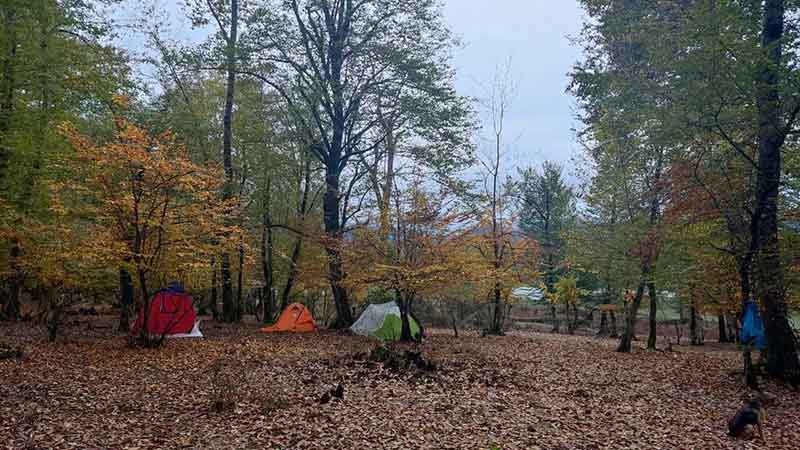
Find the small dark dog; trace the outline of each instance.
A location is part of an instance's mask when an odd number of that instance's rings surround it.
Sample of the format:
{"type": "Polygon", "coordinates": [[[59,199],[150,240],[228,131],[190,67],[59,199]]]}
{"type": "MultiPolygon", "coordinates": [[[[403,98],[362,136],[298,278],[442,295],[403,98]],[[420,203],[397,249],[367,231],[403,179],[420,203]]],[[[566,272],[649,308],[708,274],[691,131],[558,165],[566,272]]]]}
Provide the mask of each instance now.
{"type": "Polygon", "coordinates": [[[734,417],[728,421],[729,435],[736,437],[742,437],[747,431],[751,427],[757,430],[762,441],[766,442],[763,433],[762,427],[765,419],[764,404],[768,399],[762,396],[750,400],[738,410],[734,417]]]}

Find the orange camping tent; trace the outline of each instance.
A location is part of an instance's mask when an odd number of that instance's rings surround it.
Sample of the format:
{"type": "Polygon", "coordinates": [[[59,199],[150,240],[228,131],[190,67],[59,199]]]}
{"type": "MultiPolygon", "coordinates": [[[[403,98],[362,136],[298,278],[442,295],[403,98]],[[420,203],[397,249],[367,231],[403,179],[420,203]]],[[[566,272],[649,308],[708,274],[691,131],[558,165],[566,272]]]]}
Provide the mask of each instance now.
{"type": "Polygon", "coordinates": [[[310,332],[316,330],[316,326],[313,317],[310,312],[303,304],[297,303],[292,303],[285,308],[277,321],[273,325],[261,328],[261,332],[310,332]]]}

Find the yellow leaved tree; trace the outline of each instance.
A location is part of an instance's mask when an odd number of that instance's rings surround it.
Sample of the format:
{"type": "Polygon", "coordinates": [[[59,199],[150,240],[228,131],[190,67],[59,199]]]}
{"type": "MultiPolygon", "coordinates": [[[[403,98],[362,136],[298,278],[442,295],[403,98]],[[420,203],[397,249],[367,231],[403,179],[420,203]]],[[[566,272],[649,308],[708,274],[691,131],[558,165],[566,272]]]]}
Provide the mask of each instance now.
{"type": "Polygon", "coordinates": [[[485,256],[491,252],[494,241],[482,231],[481,222],[475,220],[473,212],[453,206],[445,194],[430,193],[416,186],[398,194],[389,242],[377,227],[363,227],[354,234],[345,254],[352,269],[345,279],[345,286],[350,289],[363,289],[367,287],[379,287],[393,293],[400,309],[402,324],[401,340],[413,340],[409,320],[414,304],[421,299],[435,299],[445,291],[461,286],[479,294],[475,298],[487,300],[487,304],[495,306],[493,294],[498,284],[502,285],[501,294],[507,301],[513,288],[535,278],[535,241],[506,236],[501,244],[503,257],[499,264],[485,256]]]}
{"type": "Polygon", "coordinates": [[[484,331],[489,334],[502,335],[504,331],[506,318],[513,304],[514,298],[511,294],[515,288],[531,284],[542,276],[538,270],[539,258],[539,246],[537,241],[518,231],[515,225],[516,221],[515,217],[495,217],[483,214],[479,219],[473,232],[470,247],[478,254],[481,268],[475,271],[476,277],[471,281],[480,291],[485,293],[486,302],[490,309],[489,327],[484,331]]]}
{"type": "Polygon", "coordinates": [[[549,294],[545,289],[545,297],[550,303],[564,305],[568,324],[568,331],[571,335],[577,326],[578,318],[578,305],[580,298],[584,293],[582,289],[578,288],[577,283],[577,279],[573,276],[563,276],[558,279],[554,285],[555,291],[549,294]]]}
{"type": "MultiPolygon", "coordinates": [[[[74,155],[66,161],[74,174],[74,178],[55,187],[58,203],[55,208],[69,209],[79,207],[87,218],[85,230],[87,237],[82,243],[81,252],[91,259],[112,262],[133,276],[138,290],[138,306],[144,309],[145,321],[148,315],[151,281],[171,278],[191,281],[197,279],[193,274],[205,269],[209,259],[223,248],[238,245],[240,229],[227,224],[238,223],[230,218],[237,213],[238,199],[222,201],[219,194],[224,178],[219,167],[198,165],[191,161],[185,148],[169,131],[155,136],[119,115],[115,117],[116,129],[113,139],[104,143],[95,143],[69,123],[61,124],[60,131],[74,148],[74,155]]],[[[150,344],[145,322],[140,338],[150,344]]]]}
{"type": "Polygon", "coordinates": [[[413,341],[409,319],[415,302],[433,295],[448,285],[463,283],[473,277],[481,261],[465,250],[468,246],[472,231],[466,222],[468,215],[446,211],[441,198],[417,188],[412,188],[398,195],[394,220],[388,241],[378,227],[362,227],[354,233],[351,244],[343,247],[347,249],[348,267],[352,267],[345,280],[345,287],[356,290],[368,287],[377,287],[393,293],[400,309],[402,322],[401,341],[413,341]]]}

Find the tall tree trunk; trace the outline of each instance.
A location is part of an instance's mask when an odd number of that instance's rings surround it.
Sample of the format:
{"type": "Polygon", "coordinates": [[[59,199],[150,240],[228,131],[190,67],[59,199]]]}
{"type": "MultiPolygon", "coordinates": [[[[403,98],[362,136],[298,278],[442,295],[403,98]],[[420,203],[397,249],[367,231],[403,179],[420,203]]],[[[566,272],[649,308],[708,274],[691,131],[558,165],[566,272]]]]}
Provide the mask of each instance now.
{"type": "Polygon", "coordinates": [[[148,322],[150,311],[150,299],[148,291],[145,270],[141,268],[141,263],[137,263],[137,273],[140,286],[140,296],[142,304],[143,321],[140,333],[140,340],[146,345],[151,344],[150,339],[148,322]]]}
{"type": "Polygon", "coordinates": [[[45,291],[43,301],[47,304],[46,323],[46,327],[48,331],[48,342],[55,342],[58,334],[58,330],[61,323],[62,304],[57,295],[51,288],[46,293],[45,291]]]}
{"type": "MultiPolygon", "coordinates": [[[[225,186],[223,190],[223,198],[227,200],[233,197],[232,137],[232,121],[235,89],[237,36],[238,22],[238,0],[231,0],[230,33],[226,35],[227,40],[226,57],[226,69],[227,73],[225,103],[223,121],[223,163],[225,174],[225,186]]],[[[223,313],[223,321],[232,322],[236,320],[236,312],[233,297],[230,264],[230,255],[228,251],[224,251],[222,255],[221,266],[223,313]]]]}
{"type": "Polygon", "coordinates": [[[245,253],[243,241],[243,237],[240,237],[240,241],[238,247],[238,264],[237,283],[236,308],[236,321],[241,320],[243,314],[244,304],[243,300],[244,290],[244,273],[245,253]]]}
{"type": "Polygon", "coordinates": [[[730,315],[725,315],[726,320],[727,332],[729,342],[735,343],[739,342],[738,334],[738,330],[735,323],[735,320],[730,317],[730,315]]]}
{"type": "MultiPolygon", "coordinates": [[[[493,313],[488,330],[488,334],[499,335],[503,335],[504,307],[502,296],[502,287],[501,282],[497,274],[502,266],[503,261],[501,238],[501,229],[502,225],[498,217],[498,211],[501,207],[499,197],[498,182],[501,152],[502,122],[499,128],[495,128],[495,152],[492,170],[492,187],[491,208],[492,230],[491,228],[493,266],[495,270],[495,281],[493,287],[493,313]]],[[[499,121],[503,121],[503,110],[501,109],[499,121]]]]}
{"type": "Polygon", "coordinates": [[[3,141],[6,134],[10,129],[12,116],[14,108],[15,78],[15,72],[14,68],[18,46],[16,30],[16,11],[13,9],[9,9],[3,18],[3,24],[9,35],[8,46],[3,50],[9,53],[3,58],[2,73],[2,84],[0,84],[2,98],[0,100],[0,189],[3,189],[3,182],[7,170],[10,157],[10,149],[3,141]]]}
{"type": "MultiPolygon", "coordinates": [[[[330,124],[331,135],[327,145],[327,155],[325,155],[326,189],[323,200],[324,225],[326,234],[326,242],[325,247],[328,258],[328,276],[337,315],[332,328],[340,329],[349,327],[353,322],[348,293],[342,285],[345,274],[341,253],[343,236],[341,210],[340,180],[342,171],[346,163],[345,140],[347,129],[347,108],[345,100],[345,88],[347,84],[344,71],[345,57],[345,39],[352,33],[350,19],[354,13],[354,4],[349,0],[343,3],[340,12],[341,23],[329,26],[329,31],[336,37],[327,48],[328,70],[325,76],[331,87],[332,102],[330,124]]],[[[295,15],[299,14],[296,3],[293,3],[295,15]]]]}
{"type": "MultiPolygon", "coordinates": [[[[631,343],[635,335],[635,326],[638,312],[646,285],[652,283],[651,276],[657,260],[659,251],[656,233],[656,229],[660,216],[660,180],[664,155],[662,149],[658,156],[650,185],[651,194],[649,214],[650,235],[645,237],[645,241],[640,242],[641,260],[641,278],[633,302],[627,312],[625,323],[626,327],[617,350],[619,352],[631,352],[631,343]]],[[[653,294],[656,292],[653,284],[653,294]]]]}
{"type": "Polygon", "coordinates": [[[652,350],[656,350],[657,332],[657,299],[655,283],[651,281],[648,284],[648,290],[650,303],[649,306],[649,332],[647,348],[652,350]]]}
{"type": "MultiPolygon", "coordinates": [[[[636,321],[637,316],[644,292],[646,283],[643,279],[639,284],[633,300],[628,307],[625,319],[625,329],[619,343],[617,350],[619,352],[630,352],[632,347],[632,342],[634,338],[636,321]]],[[[649,274],[644,274],[645,276],[649,274]]]]}
{"type": "Polygon", "coordinates": [[[130,317],[132,308],[134,301],[134,296],[133,281],[130,272],[122,266],[119,270],[120,302],[120,314],[119,331],[124,332],[128,331],[130,328],[130,317]]]}
{"type": "Polygon", "coordinates": [[[293,287],[297,277],[299,274],[299,259],[301,254],[303,239],[298,236],[295,241],[292,251],[289,271],[285,285],[281,293],[280,310],[284,309],[289,303],[293,287]]]}
{"type": "Polygon", "coordinates": [[[573,312],[573,334],[578,325],[578,321],[579,321],[578,317],[579,313],[578,310],[577,303],[572,304],[573,312]]]}
{"type": "Polygon", "coordinates": [[[401,315],[401,331],[400,342],[414,342],[416,337],[412,335],[409,317],[412,317],[411,309],[413,304],[414,297],[415,297],[413,293],[409,294],[405,294],[398,292],[396,296],[401,315]]]}
{"type": "MultiPolygon", "coordinates": [[[[296,279],[299,274],[299,262],[301,254],[303,241],[303,235],[296,236],[291,256],[289,273],[283,290],[281,296],[281,311],[288,305],[292,289],[296,279]]],[[[302,189],[301,200],[298,209],[298,214],[301,224],[305,224],[305,220],[309,207],[308,203],[311,187],[311,158],[306,155],[304,163],[304,177],[302,189]]]]}
{"type": "Polygon", "coordinates": [[[727,335],[726,322],[725,316],[723,312],[718,312],[718,336],[719,334],[718,341],[720,343],[726,343],[730,341],[727,335]]]}
{"type": "MultiPolygon", "coordinates": [[[[745,302],[749,301],[752,297],[752,289],[750,277],[751,277],[752,261],[752,250],[738,259],[738,271],[742,301],[745,302]]],[[[750,244],[754,247],[757,244],[750,244]]]]}
{"type": "Polygon", "coordinates": [[[577,322],[573,320],[571,306],[569,302],[564,305],[564,316],[566,320],[567,324],[567,333],[573,336],[575,329],[576,323],[577,322]]]}
{"type": "Polygon", "coordinates": [[[550,311],[553,324],[553,328],[551,332],[556,333],[560,332],[560,322],[558,318],[556,306],[552,303],[550,306],[550,311]]]}
{"type": "Polygon", "coordinates": [[[492,315],[490,321],[490,325],[488,329],[488,334],[493,335],[500,336],[504,334],[503,328],[504,326],[504,304],[500,284],[496,281],[492,294],[492,315]]]}
{"type": "Polygon", "coordinates": [[[379,209],[380,218],[379,223],[379,235],[382,241],[388,245],[392,245],[389,241],[389,235],[391,227],[390,220],[391,201],[394,187],[394,172],[395,158],[397,150],[397,139],[394,120],[383,115],[383,111],[379,109],[378,113],[381,125],[385,138],[384,140],[386,152],[386,172],[382,187],[378,186],[377,173],[373,175],[375,179],[375,187],[379,209]]]}
{"type": "Polygon", "coordinates": [[[608,315],[607,311],[603,310],[602,312],[601,310],[601,317],[599,329],[597,335],[602,336],[606,336],[609,334],[608,315]]]}
{"type": "Polygon", "coordinates": [[[15,237],[12,241],[12,244],[9,255],[10,259],[10,266],[11,276],[9,282],[9,297],[5,305],[4,314],[6,319],[12,321],[19,320],[20,312],[20,300],[23,283],[22,272],[19,266],[19,259],[21,255],[21,247],[19,239],[15,237]]]}
{"type": "MultiPolygon", "coordinates": [[[[262,260],[262,269],[265,282],[264,288],[266,293],[263,305],[263,313],[262,322],[266,324],[272,322],[274,314],[273,307],[273,290],[274,286],[273,269],[273,238],[271,208],[271,178],[268,178],[266,184],[264,204],[261,254],[262,260]]],[[[286,306],[281,306],[281,312],[286,306]]]]}
{"type": "Polygon", "coordinates": [[[609,337],[613,338],[618,336],[617,325],[616,317],[615,312],[616,311],[612,310],[610,312],[610,332],[609,337]]]}
{"type": "MultiPolygon", "coordinates": [[[[241,320],[245,311],[244,297],[245,293],[244,277],[245,265],[244,231],[239,235],[238,254],[237,293],[235,307],[236,312],[235,317],[236,321],[241,320]]],[[[247,183],[248,167],[246,153],[243,150],[239,152],[242,160],[241,168],[240,185],[238,197],[238,205],[240,210],[244,209],[242,202],[244,196],[247,183]]],[[[243,231],[245,227],[245,215],[241,214],[239,218],[239,226],[243,231]]]]}
{"type": "Polygon", "coordinates": [[[213,319],[216,320],[218,319],[218,295],[217,282],[218,284],[217,271],[215,257],[212,256],[210,266],[212,274],[211,284],[210,306],[211,310],[213,319]]]}
{"type": "Polygon", "coordinates": [[[702,334],[700,328],[702,325],[699,320],[695,301],[693,298],[690,307],[690,337],[691,345],[698,346],[703,344],[703,339],[702,334]]]}
{"type": "Polygon", "coordinates": [[[230,263],[230,255],[226,249],[221,256],[220,275],[222,283],[221,287],[222,295],[222,320],[226,322],[235,322],[232,286],[230,263]]]}
{"type": "Polygon", "coordinates": [[[781,116],[781,101],[779,90],[780,69],[783,65],[782,54],[785,8],[784,0],[767,0],[764,4],[764,21],[762,33],[762,45],[769,59],[763,65],[757,78],[758,140],[758,172],[756,193],[758,221],[754,237],[759,242],[756,262],[758,281],[757,286],[762,304],[766,337],[768,346],[766,367],[769,374],[774,377],[800,381],[800,359],[798,359],[797,344],[789,322],[785,295],[784,276],[780,256],[780,245],[778,231],[778,202],[781,173],[781,150],[787,134],[781,116]]]}
{"type": "Polygon", "coordinates": [[[325,247],[328,258],[328,275],[333,295],[333,299],[337,315],[332,327],[336,329],[348,328],[353,322],[347,290],[341,284],[344,278],[344,270],[341,257],[342,233],[339,215],[340,210],[339,179],[338,164],[328,164],[326,179],[326,190],[323,203],[325,229],[327,236],[325,247]]]}
{"type": "MultiPolygon", "coordinates": [[[[49,46],[49,39],[52,33],[52,26],[49,15],[40,17],[39,26],[40,30],[39,51],[39,60],[37,73],[39,91],[38,124],[43,129],[50,128],[51,92],[49,78],[50,61],[49,46]]],[[[47,140],[47,133],[40,133],[36,135],[35,151],[27,157],[30,163],[30,171],[26,174],[30,182],[23,184],[23,189],[21,197],[23,203],[33,202],[37,189],[36,185],[40,178],[40,173],[45,157],[44,153],[50,144],[47,140]]]]}

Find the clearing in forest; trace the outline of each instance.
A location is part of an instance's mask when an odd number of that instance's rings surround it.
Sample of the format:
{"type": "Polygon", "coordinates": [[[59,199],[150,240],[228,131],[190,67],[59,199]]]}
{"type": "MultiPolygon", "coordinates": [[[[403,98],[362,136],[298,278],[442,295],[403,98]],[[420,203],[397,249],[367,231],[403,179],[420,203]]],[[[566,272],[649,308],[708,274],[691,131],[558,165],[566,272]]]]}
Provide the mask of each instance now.
{"type": "Polygon", "coordinates": [[[0,324],[5,341],[23,345],[25,358],[0,360],[0,448],[7,449],[465,449],[690,449],[795,448],[800,439],[799,394],[774,385],[767,387],[781,398],[778,405],[769,408],[765,430],[768,446],[756,440],[736,441],[725,435],[727,418],[737,409],[743,396],[740,377],[733,373],[740,365],[737,352],[648,351],[636,349],[633,355],[613,352],[616,341],[584,337],[528,333],[496,338],[454,337],[437,329],[420,350],[437,365],[436,371],[392,371],[362,357],[376,345],[372,339],[327,332],[301,335],[269,335],[256,332],[256,327],[209,325],[205,340],[170,341],[164,348],[147,350],[128,348],[120,337],[82,331],[83,336],[52,344],[44,343],[28,325],[0,324]],[[345,391],[342,399],[324,395],[340,382],[345,391]]]}

